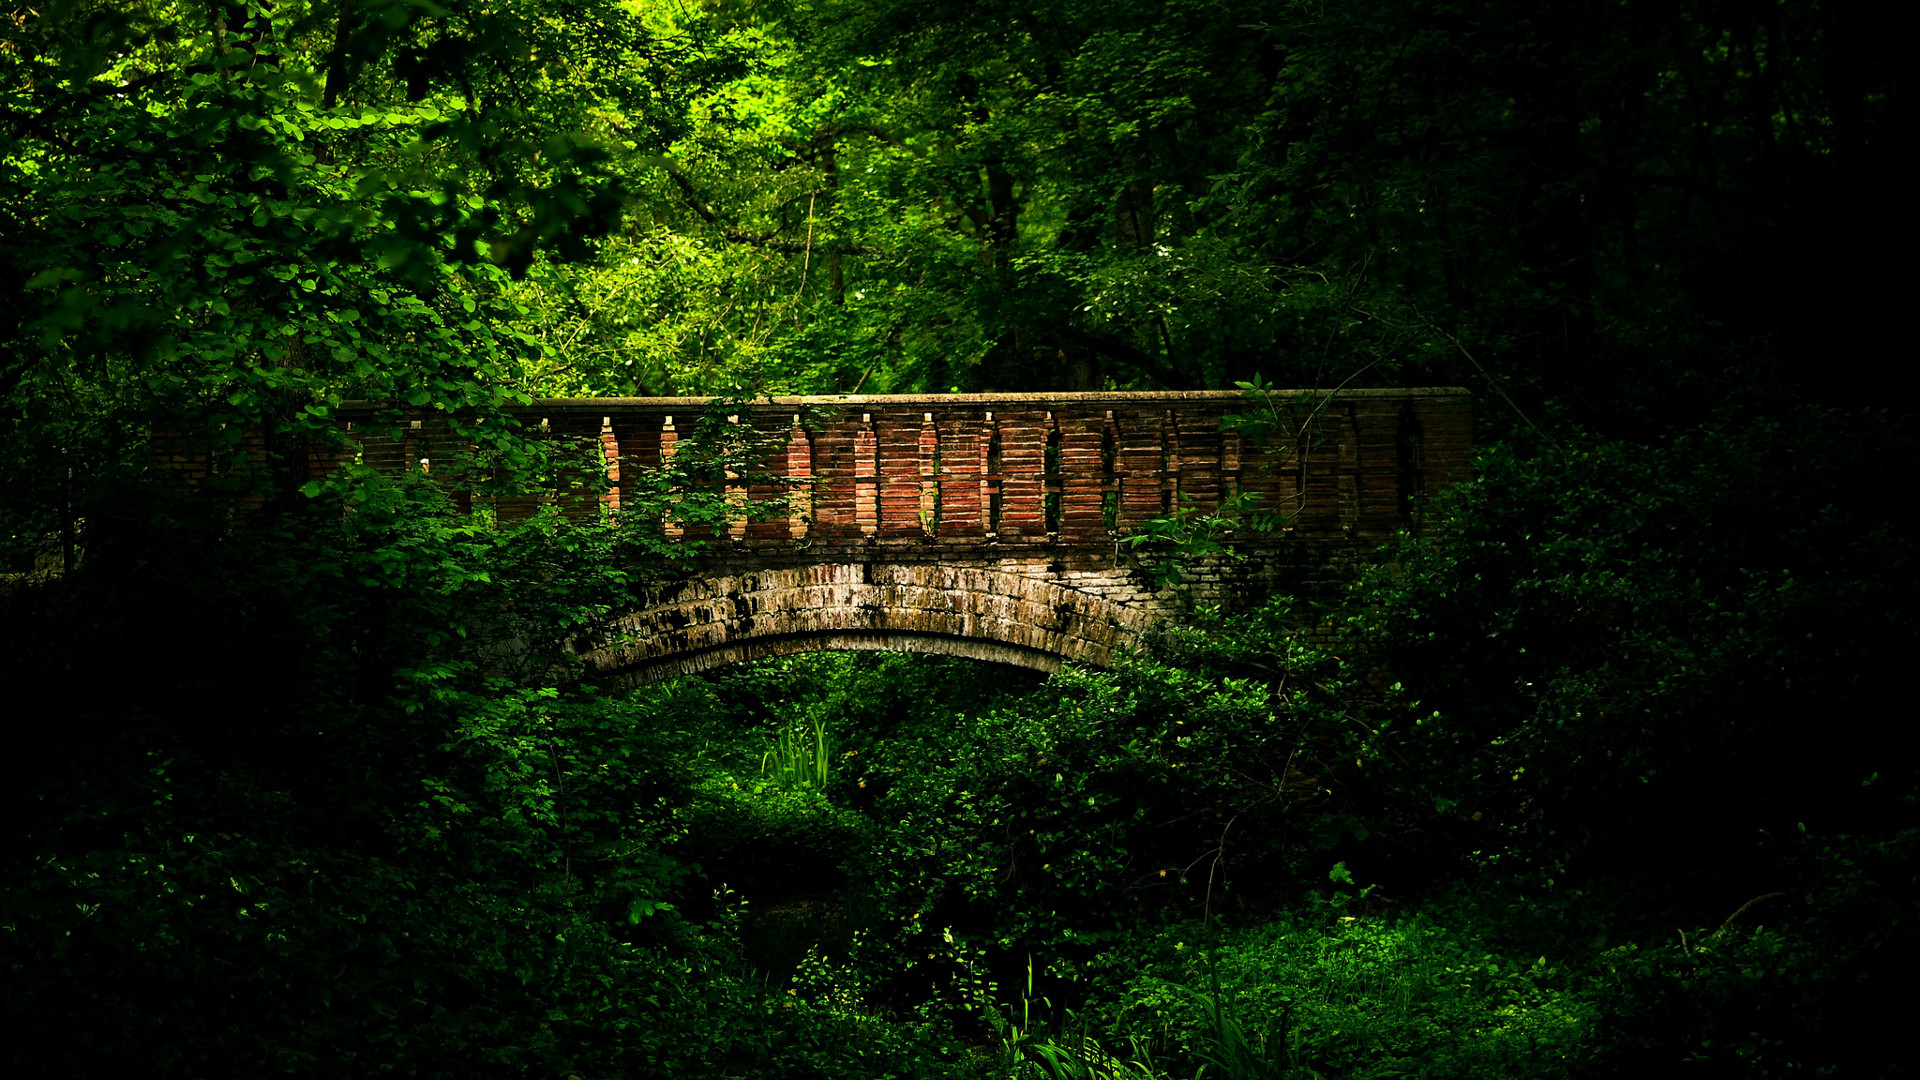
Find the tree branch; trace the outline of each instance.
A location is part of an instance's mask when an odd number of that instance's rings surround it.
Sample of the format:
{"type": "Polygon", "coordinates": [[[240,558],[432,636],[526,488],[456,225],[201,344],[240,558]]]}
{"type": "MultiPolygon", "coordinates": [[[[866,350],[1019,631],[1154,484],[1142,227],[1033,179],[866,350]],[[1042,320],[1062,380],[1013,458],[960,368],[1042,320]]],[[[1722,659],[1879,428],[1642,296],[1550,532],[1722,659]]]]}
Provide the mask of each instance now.
{"type": "Polygon", "coordinates": [[[1731,914],[1713,933],[1710,938],[1716,937],[1750,908],[1761,902],[1786,895],[1786,892],[1774,892],[1759,896],[1747,902],[1731,914]]]}
{"type": "MultiPolygon", "coordinates": [[[[774,240],[772,234],[751,234],[735,229],[726,229],[724,236],[729,242],[758,247],[765,250],[783,253],[804,253],[808,247],[801,242],[792,240],[774,240]]],[[[847,244],[829,244],[816,242],[811,245],[811,252],[833,255],[875,256],[887,254],[884,249],[865,245],[847,244]]]]}

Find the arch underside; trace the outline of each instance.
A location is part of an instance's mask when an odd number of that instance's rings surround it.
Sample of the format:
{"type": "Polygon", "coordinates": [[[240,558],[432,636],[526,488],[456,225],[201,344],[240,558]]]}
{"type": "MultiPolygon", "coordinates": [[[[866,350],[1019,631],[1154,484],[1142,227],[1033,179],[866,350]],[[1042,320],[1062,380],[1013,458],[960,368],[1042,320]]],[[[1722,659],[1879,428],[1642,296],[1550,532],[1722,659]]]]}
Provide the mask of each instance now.
{"type": "Polygon", "coordinates": [[[744,661],[822,650],[919,652],[959,656],[1051,672],[1069,660],[1099,666],[1110,665],[1118,649],[1136,639],[1142,614],[1089,592],[1032,577],[980,568],[919,564],[833,564],[709,577],[660,587],[647,606],[621,619],[612,643],[581,656],[593,677],[623,685],[638,685],[744,661]]]}
{"type": "Polygon", "coordinates": [[[989,640],[955,638],[938,635],[892,632],[830,632],[755,639],[675,655],[624,670],[611,678],[616,685],[635,686],[723,667],[729,664],[818,651],[876,651],[956,656],[1050,673],[1060,670],[1065,660],[1061,656],[989,640]]]}

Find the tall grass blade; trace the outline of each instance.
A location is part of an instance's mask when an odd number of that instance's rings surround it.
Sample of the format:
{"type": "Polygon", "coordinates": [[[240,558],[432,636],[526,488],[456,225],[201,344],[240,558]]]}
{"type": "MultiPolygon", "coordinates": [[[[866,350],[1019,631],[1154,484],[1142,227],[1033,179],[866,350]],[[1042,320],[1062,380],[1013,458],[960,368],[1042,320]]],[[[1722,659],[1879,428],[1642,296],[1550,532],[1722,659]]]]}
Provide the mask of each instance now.
{"type": "Polygon", "coordinates": [[[806,728],[791,727],[780,730],[762,758],[762,776],[783,787],[791,789],[825,791],[831,779],[830,741],[826,732],[824,720],[815,718],[806,728]]]}

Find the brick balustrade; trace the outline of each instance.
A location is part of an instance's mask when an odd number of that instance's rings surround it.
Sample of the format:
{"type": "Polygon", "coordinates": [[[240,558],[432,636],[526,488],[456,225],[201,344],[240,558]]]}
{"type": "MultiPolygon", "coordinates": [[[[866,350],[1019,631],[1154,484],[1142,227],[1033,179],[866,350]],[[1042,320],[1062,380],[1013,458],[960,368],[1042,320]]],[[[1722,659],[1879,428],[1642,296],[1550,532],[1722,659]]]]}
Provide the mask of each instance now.
{"type": "MultiPolygon", "coordinates": [[[[603,643],[579,655],[585,674],[633,684],[742,660],[822,648],[933,651],[1055,670],[1064,659],[1102,665],[1193,602],[1240,605],[1276,591],[1323,592],[1351,573],[1352,564],[1398,529],[1415,526],[1420,501],[1470,474],[1471,400],[1463,389],[1439,388],[1280,394],[1290,431],[1259,440],[1223,424],[1225,416],[1258,413],[1264,406],[1236,392],[1000,394],[778,398],[729,408],[772,447],[759,472],[728,492],[740,502],[774,503],[774,513],[742,514],[716,537],[662,522],[669,535],[710,541],[700,572],[658,585],[603,643]],[[1180,506],[1210,511],[1238,493],[1258,495],[1256,506],[1285,513],[1285,528],[1235,536],[1236,557],[1203,559],[1186,569],[1184,592],[1154,591],[1151,576],[1116,541],[1180,506]]],[[[610,484],[597,502],[560,498],[559,509],[575,517],[632,512],[648,471],[672,460],[709,398],[547,399],[513,411],[549,436],[597,447],[610,484]]],[[[337,411],[369,465],[447,474],[470,449],[432,412],[403,413],[396,433],[392,413],[352,405],[337,411]]],[[[501,521],[529,516],[548,493],[490,499],[501,521]]]]}
{"type": "MultiPolygon", "coordinates": [[[[791,514],[734,526],[734,540],[748,546],[857,541],[920,542],[970,549],[987,542],[1104,548],[1179,504],[1210,511],[1236,492],[1258,494],[1263,507],[1285,511],[1298,532],[1383,536],[1409,520],[1413,503],[1467,474],[1471,435],[1470,399],[1461,389],[1351,390],[1321,404],[1304,439],[1268,438],[1264,444],[1220,426],[1223,415],[1253,413],[1258,405],[1236,392],[999,394],[782,398],[739,408],[737,421],[779,436],[762,468],[787,482],[789,491],[759,490],[749,497],[788,499],[791,514]]],[[[708,399],[692,398],[548,399],[515,411],[552,435],[600,443],[614,484],[604,503],[619,508],[623,488],[670,455],[708,399]]],[[[370,409],[346,407],[337,415],[359,423],[364,461],[389,470],[465,451],[449,444],[445,424],[431,414],[410,420],[399,441],[388,437],[370,409]]],[[[537,498],[500,499],[496,508],[504,520],[531,514],[537,498]]]]}

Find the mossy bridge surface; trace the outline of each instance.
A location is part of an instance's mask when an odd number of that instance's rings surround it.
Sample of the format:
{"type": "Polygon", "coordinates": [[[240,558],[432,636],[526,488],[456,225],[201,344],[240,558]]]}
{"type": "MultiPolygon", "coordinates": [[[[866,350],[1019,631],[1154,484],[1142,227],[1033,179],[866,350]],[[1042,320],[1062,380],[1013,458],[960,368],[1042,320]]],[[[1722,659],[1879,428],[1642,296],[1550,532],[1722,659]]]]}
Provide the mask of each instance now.
{"type": "MultiPolygon", "coordinates": [[[[616,644],[580,654],[589,674],[632,685],[740,661],[822,649],[940,652],[1052,671],[1068,660],[1100,666],[1194,602],[1236,605],[1279,591],[1314,594],[1350,573],[1354,563],[1400,528],[1417,528],[1421,500],[1468,475],[1472,428],[1470,396],[1458,388],[1280,392],[1265,403],[1235,392],[998,394],[776,398],[727,407],[729,422],[749,425],[772,447],[762,466],[731,489],[736,499],[777,504],[700,535],[666,524],[668,535],[707,543],[685,576],[649,585],[643,604],[622,618],[616,644]],[[1284,527],[1232,536],[1235,555],[1194,558],[1183,570],[1183,590],[1160,589],[1123,540],[1181,508],[1208,514],[1241,493],[1260,496],[1254,505],[1285,514],[1284,527]],[[1229,417],[1267,416],[1264,432],[1229,417]]],[[[703,398],[542,399],[517,412],[551,436],[598,443],[610,482],[598,503],[572,506],[572,513],[620,512],[648,472],[673,459],[693,420],[713,403],[703,398]]],[[[360,442],[364,462],[385,469],[431,468],[434,457],[460,454],[442,417],[417,412],[394,425],[391,412],[349,408],[338,413],[360,442]]],[[[541,495],[492,500],[503,520],[532,513],[541,495]]]]}

